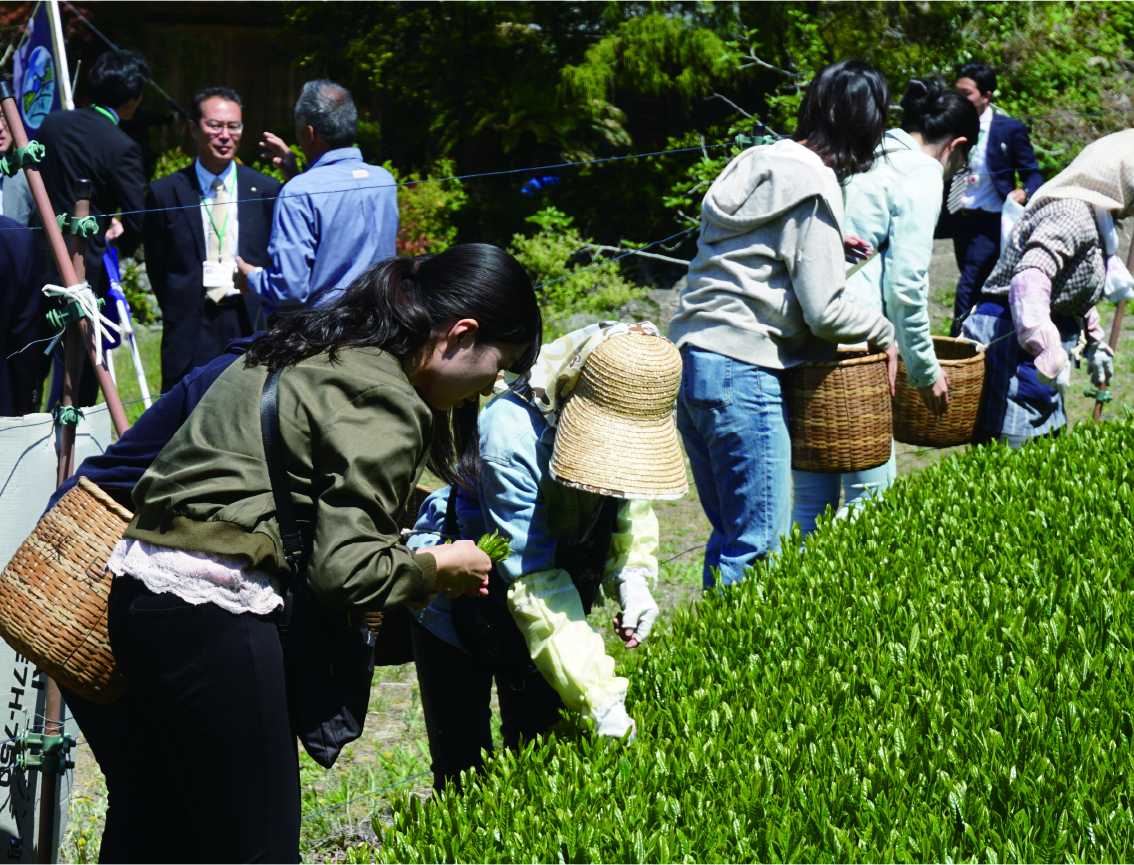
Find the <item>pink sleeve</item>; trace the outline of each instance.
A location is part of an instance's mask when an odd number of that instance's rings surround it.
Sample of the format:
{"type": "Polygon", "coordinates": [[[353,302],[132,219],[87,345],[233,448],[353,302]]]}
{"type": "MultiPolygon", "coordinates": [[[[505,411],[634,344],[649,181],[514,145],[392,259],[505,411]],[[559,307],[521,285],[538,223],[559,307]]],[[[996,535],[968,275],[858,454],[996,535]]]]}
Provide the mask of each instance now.
{"type": "Polygon", "coordinates": [[[1060,334],[1051,319],[1050,303],[1051,291],[1051,279],[1042,271],[1036,268],[1028,268],[1016,274],[1010,283],[1009,294],[1009,304],[1019,344],[1034,356],[1037,370],[1052,381],[1069,359],[1062,346],[1060,334]]]}
{"type": "Polygon", "coordinates": [[[1085,326],[1088,339],[1088,342],[1103,342],[1106,337],[1105,332],[1101,325],[1100,315],[1096,307],[1092,307],[1084,316],[1085,326]]]}

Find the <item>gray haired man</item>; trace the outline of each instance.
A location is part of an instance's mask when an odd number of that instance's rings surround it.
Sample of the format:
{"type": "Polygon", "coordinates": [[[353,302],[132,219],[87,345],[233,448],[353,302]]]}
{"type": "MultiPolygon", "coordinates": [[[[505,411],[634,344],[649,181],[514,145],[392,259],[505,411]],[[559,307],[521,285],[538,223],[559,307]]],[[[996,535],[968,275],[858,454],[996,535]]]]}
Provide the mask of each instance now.
{"type": "Polygon", "coordinates": [[[358,148],[353,146],[358,128],[357,112],[349,91],[329,80],[316,80],[305,83],[295,108],[296,136],[309,166],[299,174],[293,153],[282,140],[266,131],[261,145],[287,178],[275,208],[268,252],[272,262],[269,268],[255,268],[237,257],[236,287],[258,294],[269,306],[282,311],[329,302],[375,262],[394,255],[398,223],[397,197],[394,177],[385,169],[365,163],[358,148]]]}

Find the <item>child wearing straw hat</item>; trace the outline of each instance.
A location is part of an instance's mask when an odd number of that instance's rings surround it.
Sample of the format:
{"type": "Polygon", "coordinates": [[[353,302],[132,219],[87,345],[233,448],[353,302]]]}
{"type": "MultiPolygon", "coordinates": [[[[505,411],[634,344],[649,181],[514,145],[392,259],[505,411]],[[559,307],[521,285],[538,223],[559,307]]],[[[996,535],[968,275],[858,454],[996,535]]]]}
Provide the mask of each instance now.
{"type": "Polygon", "coordinates": [[[983,288],[981,299],[964,323],[963,335],[987,345],[985,384],[976,441],[1001,440],[1016,448],[1035,436],[1057,433],[1067,424],[1065,398],[1070,379],[1070,358],[1084,333],[1092,385],[1109,385],[1114,372],[1114,354],[1106,340],[1095,304],[1104,297],[1115,302],[1134,296],[1134,282],[1117,254],[1115,221],[1134,214],[1134,129],[1105,136],[1087,146],[1066,169],[1038,190],[1013,230],[1003,254],[983,288]]]}
{"type": "Polygon", "coordinates": [[[423,506],[411,546],[436,543],[444,537],[475,538],[494,530],[511,542],[510,554],[493,568],[487,597],[436,601],[420,613],[413,642],[437,789],[457,780],[462,770],[481,766],[481,749],[492,749],[489,702],[493,677],[497,679],[504,745],[511,748],[553,726],[564,707],[593,722],[597,734],[619,739],[635,729],[624,703],[629,681],[614,674],[614,662],[587,616],[600,588],[620,605],[614,629],[631,649],[645,640],[659,611],[649,589],[657,574],[658,525],[649,500],[682,498],[688,488],[672,412],[682,372],[678,350],[649,323],[630,325],[606,322],[578,330],[544,346],[529,379],[506,374],[480,418],[481,475],[476,492],[448,487],[437,492],[423,506]]]}

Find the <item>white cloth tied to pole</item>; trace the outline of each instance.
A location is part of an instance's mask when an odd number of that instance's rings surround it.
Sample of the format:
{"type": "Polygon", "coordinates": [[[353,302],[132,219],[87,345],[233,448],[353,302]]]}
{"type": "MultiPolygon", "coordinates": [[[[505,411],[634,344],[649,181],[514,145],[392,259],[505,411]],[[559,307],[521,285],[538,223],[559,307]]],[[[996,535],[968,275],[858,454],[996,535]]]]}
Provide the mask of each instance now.
{"type": "Polygon", "coordinates": [[[99,310],[97,297],[86,281],[82,283],[70,286],[45,285],[42,290],[46,297],[62,297],[77,303],[85,316],[91,323],[96,353],[95,362],[96,366],[102,363],[102,338],[104,334],[109,335],[108,328],[120,334],[122,329],[114,322],[105,317],[99,310]]]}

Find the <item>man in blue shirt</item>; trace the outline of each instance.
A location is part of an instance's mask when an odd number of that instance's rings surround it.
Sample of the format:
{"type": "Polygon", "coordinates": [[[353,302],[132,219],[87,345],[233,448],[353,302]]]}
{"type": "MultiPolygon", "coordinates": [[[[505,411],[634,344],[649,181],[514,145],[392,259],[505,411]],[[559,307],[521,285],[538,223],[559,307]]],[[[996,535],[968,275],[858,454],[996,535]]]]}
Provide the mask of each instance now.
{"type": "Polygon", "coordinates": [[[255,268],[237,256],[236,287],[258,294],[270,306],[283,311],[325,302],[377,261],[394,255],[398,223],[396,182],[388,170],[365,163],[358,148],[352,146],[358,131],[357,111],[348,90],[328,80],[316,80],[305,83],[295,109],[297,139],[309,166],[299,175],[293,153],[281,139],[267,132],[262,143],[287,179],[276,205],[268,253],[273,264],[268,268],[255,268]]]}

